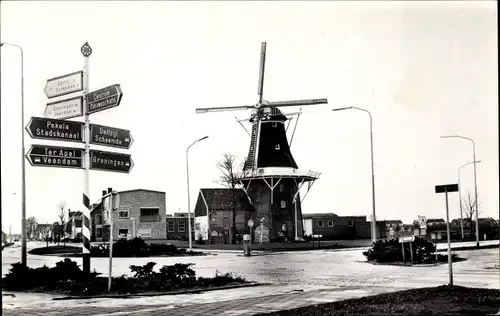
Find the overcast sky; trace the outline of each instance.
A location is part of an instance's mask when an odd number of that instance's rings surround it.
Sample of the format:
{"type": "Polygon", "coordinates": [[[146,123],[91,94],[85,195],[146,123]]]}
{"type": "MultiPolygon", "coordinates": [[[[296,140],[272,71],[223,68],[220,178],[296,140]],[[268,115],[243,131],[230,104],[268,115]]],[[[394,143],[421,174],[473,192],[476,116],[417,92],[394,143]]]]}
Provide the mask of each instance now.
{"type": "MultiPolygon", "coordinates": [[[[463,139],[440,139],[440,135],[459,134],[476,140],[477,181],[482,217],[498,217],[498,96],[496,3],[492,1],[398,2],[229,2],[64,1],[1,1],[1,41],[21,45],[24,50],[25,84],[25,124],[33,116],[42,116],[47,102],[43,89],[47,79],[79,70],[84,66],[80,48],[87,40],[94,50],[90,60],[90,90],[96,90],[115,83],[120,83],[124,94],[120,107],[90,115],[92,123],[130,129],[135,142],[129,151],[135,164],[130,174],[91,171],[91,201],[96,201],[105,187],[122,190],[139,188],[166,191],[167,212],[187,211],[185,149],[193,141],[208,134],[209,138],[190,149],[191,195],[193,208],[199,188],[218,187],[212,182],[220,175],[215,164],[224,152],[233,152],[241,162],[248,151],[249,137],[233,117],[248,118],[250,111],[196,114],[194,108],[254,104],[257,100],[260,42],[267,41],[264,99],[272,101],[327,97],[330,104],[304,107],[291,148],[300,169],[322,172],[321,178],[315,183],[303,204],[303,212],[332,212],[342,215],[369,215],[371,211],[371,190],[369,124],[367,113],[355,111],[330,112],[333,107],[358,106],[371,111],[373,118],[377,219],[401,219],[409,224],[420,215],[445,218],[445,198],[433,192],[436,184],[457,183],[457,167],[472,160],[472,145],[463,139]]],[[[2,224],[4,230],[20,231],[21,187],[20,56],[18,50],[5,46],[1,48],[2,224]]],[[[64,199],[72,210],[82,210],[83,171],[79,170],[33,167],[27,162],[27,216],[35,216],[41,222],[56,222],[57,204],[64,199]]],[[[462,195],[474,192],[472,165],[461,169],[462,195]]],[[[458,193],[450,194],[450,217],[459,217],[458,193]]],[[[71,143],[33,140],[26,134],[26,152],[32,143],[75,146],[71,143]]],[[[122,150],[93,146],[102,150],[126,152],[122,150]]]]}

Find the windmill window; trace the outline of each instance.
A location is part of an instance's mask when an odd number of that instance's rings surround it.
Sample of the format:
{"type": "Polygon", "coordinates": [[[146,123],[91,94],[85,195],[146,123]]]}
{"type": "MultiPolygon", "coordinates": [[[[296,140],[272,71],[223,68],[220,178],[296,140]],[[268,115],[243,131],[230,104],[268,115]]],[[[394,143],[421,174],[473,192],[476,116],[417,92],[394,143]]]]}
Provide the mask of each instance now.
{"type": "Polygon", "coordinates": [[[277,122],[272,122],[272,127],[277,127],[277,122]]]}
{"type": "Polygon", "coordinates": [[[348,220],[348,227],[353,227],[354,224],[352,220],[348,220]]]}
{"type": "Polygon", "coordinates": [[[281,200],[281,206],[280,204],[281,208],[286,208],[286,201],[285,200],[281,200]]]}
{"type": "Polygon", "coordinates": [[[333,227],[334,226],[333,221],[329,220],[331,221],[328,221],[328,227],[333,227]]]}
{"type": "Polygon", "coordinates": [[[284,192],[285,189],[284,184],[280,184],[279,188],[280,192],[284,192]]]}
{"type": "Polygon", "coordinates": [[[324,223],[321,219],[319,222],[318,220],[318,227],[324,227],[324,223]]]}
{"type": "Polygon", "coordinates": [[[280,144],[276,144],[275,146],[275,150],[280,150],[280,144]]]}

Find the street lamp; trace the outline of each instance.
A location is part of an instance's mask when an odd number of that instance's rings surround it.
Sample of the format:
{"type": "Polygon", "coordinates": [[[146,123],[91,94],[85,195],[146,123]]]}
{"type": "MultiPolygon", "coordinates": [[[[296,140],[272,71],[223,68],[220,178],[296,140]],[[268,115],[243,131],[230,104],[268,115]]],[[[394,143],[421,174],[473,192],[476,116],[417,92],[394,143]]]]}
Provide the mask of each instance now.
{"type": "Polygon", "coordinates": [[[190,148],[195,144],[199,142],[208,138],[208,136],[205,136],[193,142],[186,150],[186,163],[187,179],[187,183],[188,203],[188,229],[189,247],[189,251],[192,251],[192,245],[191,226],[191,222],[190,201],[190,197],[189,176],[189,164],[188,153],[190,148]]]}
{"type": "Polygon", "coordinates": [[[368,113],[369,117],[370,131],[370,137],[371,157],[372,191],[372,242],[377,242],[376,229],[376,215],[375,192],[375,185],[374,168],[373,139],[372,116],[368,110],[352,106],[348,107],[345,107],[332,109],[332,111],[336,111],[347,110],[352,109],[362,111],[368,113]]]}
{"type": "MultiPolygon", "coordinates": [[[[461,191],[460,176],[460,172],[461,168],[474,163],[474,162],[469,162],[463,165],[458,168],[458,178],[459,194],[460,208],[461,226],[461,233],[462,241],[464,238],[463,222],[462,209],[462,204],[461,191]]],[[[475,164],[476,163],[480,163],[482,162],[480,159],[479,161],[475,161],[475,164]]]]}
{"type": "Polygon", "coordinates": [[[134,217],[130,217],[130,220],[132,220],[132,238],[136,238],[136,228],[135,219],[134,217]]]}
{"type": "Polygon", "coordinates": [[[476,218],[476,245],[479,249],[480,242],[479,241],[479,229],[478,218],[479,220],[478,213],[478,204],[477,183],[476,169],[475,148],[475,142],[470,138],[462,136],[456,135],[450,135],[448,136],[442,136],[439,138],[459,138],[470,141],[472,144],[473,154],[473,158],[472,162],[474,166],[474,177],[475,197],[476,218]]]}
{"type": "Polygon", "coordinates": [[[21,136],[22,158],[21,156],[22,164],[22,190],[21,194],[22,210],[21,218],[22,222],[21,253],[21,264],[24,269],[27,265],[27,256],[26,233],[26,190],[25,167],[25,150],[24,131],[25,133],[24,124],[24,60],[24,55],[22,47],[18,45],[4,42],[5,43],[0,43],[0,47],[4,46],[4,45],[18,48],[20,50],[21,58],[21,127],[22,131],[21,136]]]}

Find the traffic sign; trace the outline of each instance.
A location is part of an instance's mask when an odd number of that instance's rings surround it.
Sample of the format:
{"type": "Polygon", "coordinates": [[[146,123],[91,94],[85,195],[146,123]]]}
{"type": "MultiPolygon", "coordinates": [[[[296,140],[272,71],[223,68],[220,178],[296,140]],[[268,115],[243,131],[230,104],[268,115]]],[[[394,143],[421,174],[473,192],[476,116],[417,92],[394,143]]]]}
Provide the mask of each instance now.
{"type": "Polygon", "coordinates": [[[78,71],[76,72],[57,77],[52,78],[47,80],[44,91],[48,99],[52,98],[73,93],[78,92],[83,90],[83,71],[78,71]]]}
{"type": "Polygon", "coordinates": [[[445,185],[439,185],[435,186],[435,193],[455,192],[459,191],[458,190],[458,184],[447,184],[445,185]]]}
{"type": "Polygon", "coordinates": [[[32,146],[26,155],[26,157],[32,166],[60,167],[69,168],[83,168],[83,163],[84,149],[79,148],[61,147],[50,146],[42,145],[32,145],[32,146]]]}
{"type": "Polygon", "coordinates": [[[62,119],[67,119],[77,117],[83,115],[83,97],[79,96],[81,97],[76,97],[46,104],[46,108],[44,112],[43,116],[47,118],[62,119]]]}
{"type": "Polygon", "coordinates": [[[115,107],[119,105],[123,94],[119,84],[115,84],[113,85],[87,94],[87,100],[88,112],[89,114],[115,107]]]}
{"type": "Polygon", "coordinates": [[[247,224],[250,228],[254,226],[254,223],[252,219],[249,219],[247,223],[247,224]]]}
{"type": "Polygon", "coordinates": [[[91,124],[90,127],[90,143],[93,144],[116,147],[129,149],[133,143],[133,139],[129,130],[99,125],[91,124]]]}
{"type": "Polygon", "coordinates": [[[120,172],[129,173],[133,166],[133,162],[130,154],[126,154],[94,150],[90,150],[90,168],[92,169],[105,171],[120,172]]]}
{"type": "Polygon", "coordinates": [[[84,125],[83,123],[72,121],[68,121],[52,119],[37,117],[32,117],[27,126],[26,125],[26,129],[29,134],[32,138],[38,139],[55,140],[79,142],[83,142],[83,136],[82,129],[84,125]]]}

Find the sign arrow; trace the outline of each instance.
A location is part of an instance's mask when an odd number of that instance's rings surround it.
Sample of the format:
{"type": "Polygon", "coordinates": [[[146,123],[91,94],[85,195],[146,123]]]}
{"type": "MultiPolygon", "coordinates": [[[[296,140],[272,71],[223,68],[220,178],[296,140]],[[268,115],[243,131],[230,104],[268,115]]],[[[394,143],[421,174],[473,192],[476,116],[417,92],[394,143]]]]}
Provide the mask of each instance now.
{"type": "Polygon", "coordinates": [[[62,119],[67,119],[82,116],[83,114],[83,97],[79,96],[80,97],[76,97],[64,100],[54,102],[46,104],[46,108],[44,112],[43,116],[47,118],[62,119]]]}
{"type": "Polygon", "coordinates": [[[49,99],[56,97],[73,93],[78,92],[83,90],[83,71],[78,71],[72,73],[61,76],[48,79],[44,88],[44,92],[49,99]]]}
{"type": "Polygon", "coordinates": [[[109,109],[114,107],[119,106],[123,95],[121,88],[119,84],[115,84],[108,87],[87,94],[87,105],[89,114],[109,109]]]}
{"type": "Polygon", "coordinates": [[[90,168],[96,170],[118,172],[129,173],[134,165],[130,154],[126,154],[94,150],[90,150],[90,168]]]}
{"type": "Polygon", "coordinates": [[[90,143],[93,144],[107,146],[129,149],[133,143],[133,139],[130,130],[122,129],[94,124],[90,124],[90,143]]]}
{"type": "Polygon", "coordinates": [[[79,148],[63,147],[40,145],[33,145],[26,154],[26,157],[32,166],[58,167],[65,168],[83,168],[83,161],[84,149],[79,148]]]}
{"type": "Polygon", "coordinates": [[[38,117],[32,117],[26,127],[26,129],[31,138],[38,139],[67,141],[78,142],[83,142],[83,136],[82,129],[85,124],[78,122],[44,118],[38,117]]]}

